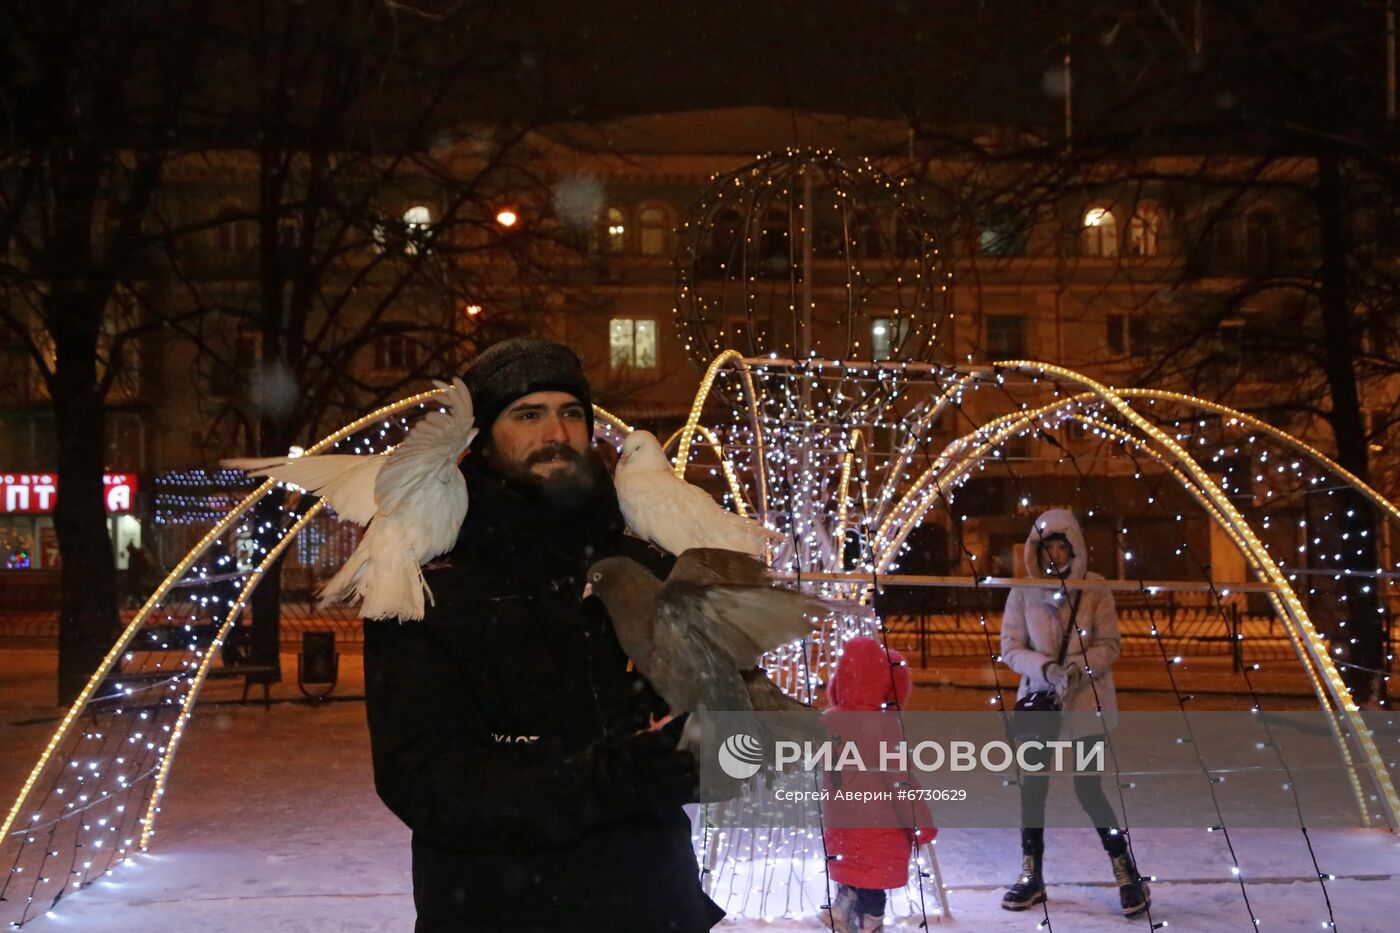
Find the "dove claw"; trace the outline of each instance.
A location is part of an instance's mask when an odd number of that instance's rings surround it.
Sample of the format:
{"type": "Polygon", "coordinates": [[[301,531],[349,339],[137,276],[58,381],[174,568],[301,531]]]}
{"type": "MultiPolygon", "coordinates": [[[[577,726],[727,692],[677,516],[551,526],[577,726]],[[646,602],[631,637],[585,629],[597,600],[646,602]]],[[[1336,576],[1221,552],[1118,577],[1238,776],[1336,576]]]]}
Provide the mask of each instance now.
{"type": "Polygon", "coordinates": [[[660,719],[656,719],[654,715],[649,715],[649,721],[645,731],[650,732],[660,730],[676,718],[676,713],[672,712],[660,719]]]}

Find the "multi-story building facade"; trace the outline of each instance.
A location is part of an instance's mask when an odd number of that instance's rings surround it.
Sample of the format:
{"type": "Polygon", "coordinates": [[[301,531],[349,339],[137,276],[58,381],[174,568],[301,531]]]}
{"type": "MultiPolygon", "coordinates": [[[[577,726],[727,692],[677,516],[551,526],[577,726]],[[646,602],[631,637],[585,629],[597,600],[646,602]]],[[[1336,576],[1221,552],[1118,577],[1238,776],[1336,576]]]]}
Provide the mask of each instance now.
{"type": "MultiPolygon", "coordinates": [[[[193,232],[180,241],[180,276],[153,283],[153,291],[176,303],[192,290],[221,312],[204,319],[197,336],[168,326],[128,347],[128,375],[110,399],[108,470],[140,479],[130,515],[147,532],[187,520],[198,524],[221,494],[214,479],[194,473],[256,444],[260,409],[316,392],[336,395],[295,443],[307,444],[381,395],[403,395],[459,368],[473,343],[520,330],[544,334],[574,346],[587,365],[600,402],[631,423],[666,434],[682,423],[698,383],[699,369],[675,327],[677,250],[689,211],[717,176],[787,146],[822,148],[864,158],[908,184],[940,236],[953,324],[941,331],[931,358],[947,362],[1026,358],[1060,363],[1112,385],[1132,381],[1161,345],[1153,335],[1164,306],[1242,280],[1304,267],[1316,248],[1310,231],[1291,228],[1288,197],[1269,191],[1236,197],[1227,215],[1215,209],[1219,186],[1120,181],[1124,177],[1189,175],[1191,159],[1165,155],[1135,171],[1103,169],[1103,185],[1012,196],[1008,180],[1033,168],[1011,162],[994,169],[952,157],[930,157],[900,122],[754,108],[633,116],[602,125],[558,125],[537,130],[530,139],[531,181],[490,193],[485,226],[540,236],[530,255],[535,277],[523,285],[520,262],[500,263],[490,250],[447,250],[446,244],[481,244],[488,235],[470,223],[446,229],[451,197],[426,176],[376,207],[385,224],[367,227],[342,262],[334,301],[316,312],[343,335],[315,379],[301,382],[271,368],[255,310],[267,296],[253,256],[269,229],[293,251],[299,234],[294,213],[268,225],[257,214],[252,165],[237,154],[178,167],[162,211],[193,232]],[[475,270],[469,288],[434,290],[442,276],[404,276],[403,269],[428,260],[475,270]],[[433,323],[436,340],[382,326],[396,320],[433,323]],[[460,333],[459,354],[443,350],[442,333],[460,333]],[[377,336],[356,342],[370,320],[377,336]]],[[[7,355],[3,470],[28,475],[51,469],[54,444],[41,389],[19,353],[7,355]]],[[[52,564],[44,517],[4,515],[0,563],[41,569],[52,564]]],[[[1008,494],[985,504],[975,546],[1010,561],[1025,526],[1008,494]]],[[[900,324],[875,311],[860,321],[871,356],[891,355],[900,324]]],[[[1255,371],[1251,381],[1230,386],[1230,399],[1246,406],[1276,388],[1255,371]]],[[[114,544],[123,565],[125,543],[142,536],[130,523],[114,544]]],[[[1391,386],[1366,386],[1368,397],[1388,404],[1391,386]]],[[[159,545],[167,562],[177,557],[181,535],[159,545]]],[[[839,265],[816,248],[815,265],[839,265]]],[[[1326,432],[1301,424],[1325,448],[1326,432]]],[[[960,426],[951,420],[940,428],[949,439],[960,426]]],[[[1378,476],[1390,469],[1382,446],[1378,476]]],[[[1192,533],[1209,549],[1205,526],[1192,533]]],[[[1284,300],[1261,292],[1259,304],[1284,300]]]]}

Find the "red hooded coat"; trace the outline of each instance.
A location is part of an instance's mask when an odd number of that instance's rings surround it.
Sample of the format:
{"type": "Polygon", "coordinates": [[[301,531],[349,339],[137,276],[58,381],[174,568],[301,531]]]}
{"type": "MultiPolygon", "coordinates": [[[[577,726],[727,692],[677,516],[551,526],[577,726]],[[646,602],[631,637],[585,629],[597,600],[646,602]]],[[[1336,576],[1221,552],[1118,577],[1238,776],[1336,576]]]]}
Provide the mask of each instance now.
{"type": "MultiPolygon", "coordinates": [[[[849,802],[832,800],[826,804],[830,822],[847,824],[826,827],[824,837],[833,881],[859,888],[887,889],[905,886],[908,880],[909,862],[914,846],[930,842],[936,834],[927,804],[902,802],[849,802]],[[851,819],[873,814],[879,806],[889,810],[875,820],[881,827],[854,828],[851,819]],[[917,826],[917,831],[901,828],[900,824],[917,826]]],[[[902,736],[897,710],[904,707],[912,686],[912,677],[904,657],[897,651],[883,649],[874,639],[859,636],[846,642],[828,687],[828,709],[823,718],[833,737],[841,735],[844,718],[854,713],[845,728],[848,735],[858,733],[860,754],[870,767],[878,765],[881,740],[893,746],[902,736]],[[870,728],[871,714],[885,710],[878,727],[870,728]]],[[[842,770],[839,774],[840,789],[858,792],[894,790],[897,782],[908,782],[908,775],[894,772],[842,770]]],[[[837,785],[828,778],[828,789],[834,792],[837,785]]]]}

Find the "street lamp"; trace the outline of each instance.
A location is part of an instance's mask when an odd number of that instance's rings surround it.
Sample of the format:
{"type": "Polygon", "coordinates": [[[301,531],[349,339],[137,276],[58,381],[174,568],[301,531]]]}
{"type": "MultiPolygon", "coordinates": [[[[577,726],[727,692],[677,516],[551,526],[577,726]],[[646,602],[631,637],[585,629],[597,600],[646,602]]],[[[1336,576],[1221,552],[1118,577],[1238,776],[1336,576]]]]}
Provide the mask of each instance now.
{"type": "Polygon", "coordinates": [[[513,227],[519,219],[517,214],[513,209],[505,208],[497,212],[495,219],[500,226],[508,228],[513,227]]]}

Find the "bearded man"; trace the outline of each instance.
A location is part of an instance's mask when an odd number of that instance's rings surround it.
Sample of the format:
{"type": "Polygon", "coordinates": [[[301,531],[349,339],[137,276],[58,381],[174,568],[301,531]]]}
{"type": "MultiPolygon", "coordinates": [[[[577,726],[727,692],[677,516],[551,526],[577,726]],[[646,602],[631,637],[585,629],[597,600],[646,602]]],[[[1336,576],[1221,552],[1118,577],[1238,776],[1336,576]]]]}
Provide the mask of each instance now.
{"type": "Polygon", "coordinates": [[[586,568],[605,556],[630,556],[664,577],[673,558],[626,534],[610,476],[592,448],[591,392],[577,355],[560,343],[518,338],[494,345],[478,356],[464,374],[481,431],[463,465],[471,501],[454,550],[423,571],[435,599],[421,622],[368,621],[365,644],[366,698],[376,789],[387,806],[411,829],[417,931],[614,931],[618,933],[697,933],[710,929],[724,914],[702,891],[683,804],[693,798],[697,781],[694,757],[675,748],[679,728],[645,731],[650,718],[663,716],[667,706],[629,665],[601,601],[583,597],[586,568]]]}

